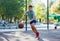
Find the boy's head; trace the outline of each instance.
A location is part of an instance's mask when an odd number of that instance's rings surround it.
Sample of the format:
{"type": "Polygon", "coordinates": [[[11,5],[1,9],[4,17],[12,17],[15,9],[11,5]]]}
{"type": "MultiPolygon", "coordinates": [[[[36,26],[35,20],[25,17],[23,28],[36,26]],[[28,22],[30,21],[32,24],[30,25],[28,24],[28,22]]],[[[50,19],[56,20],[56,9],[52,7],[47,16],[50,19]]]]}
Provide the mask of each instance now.
{"type": "Polygon", "coordinates": [[[29,11],[32,11],[33,6],[31,5],[29,5],[29,11]]]}

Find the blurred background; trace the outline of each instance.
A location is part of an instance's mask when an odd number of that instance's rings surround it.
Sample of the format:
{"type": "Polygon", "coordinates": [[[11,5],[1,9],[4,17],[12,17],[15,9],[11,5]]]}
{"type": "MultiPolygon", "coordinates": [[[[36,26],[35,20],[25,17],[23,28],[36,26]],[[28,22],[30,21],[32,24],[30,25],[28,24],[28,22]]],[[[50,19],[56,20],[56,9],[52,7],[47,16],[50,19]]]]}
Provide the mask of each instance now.
{"type": "MultiPolygon", "coordinates": [[[[56,24],[55,27],[56,25],[60,26],[59,24],[60,20],[60,0],[0,0],[0,24],[3,24],[4,21],[4,24],[13,23],[18,23],[23,14],[28,10],[28,6],[31,5],[33,5],[34,8],[33,8],[35,12],[36,17],[38,21],[38,23],[49,24],[56,24]]],[[[26,21],[27,17],[23,20],[23,22],[26,21]]],[[[27,28],[27,25],[26,26],[27,28]]]]}

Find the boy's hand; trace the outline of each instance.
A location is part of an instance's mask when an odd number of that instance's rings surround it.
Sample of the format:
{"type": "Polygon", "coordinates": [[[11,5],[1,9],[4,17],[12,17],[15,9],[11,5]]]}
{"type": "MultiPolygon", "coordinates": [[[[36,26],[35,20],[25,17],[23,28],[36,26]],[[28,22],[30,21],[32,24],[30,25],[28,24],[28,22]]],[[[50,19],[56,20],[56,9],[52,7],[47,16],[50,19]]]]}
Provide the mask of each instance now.
{"type": "Polygon", "coordinates": [[[25,13],[20,20],[20,22],[23,20],[26,15],[25,13]]]}
{"type": "Polygon", "coordinates": [[[27,23],[29,24],[31,20],[28,20],[27,23]]]}
{"type": "Polygon", "coordinates": [[[23,19],[20,19],[20,23],[22,20],[23,19]]]}

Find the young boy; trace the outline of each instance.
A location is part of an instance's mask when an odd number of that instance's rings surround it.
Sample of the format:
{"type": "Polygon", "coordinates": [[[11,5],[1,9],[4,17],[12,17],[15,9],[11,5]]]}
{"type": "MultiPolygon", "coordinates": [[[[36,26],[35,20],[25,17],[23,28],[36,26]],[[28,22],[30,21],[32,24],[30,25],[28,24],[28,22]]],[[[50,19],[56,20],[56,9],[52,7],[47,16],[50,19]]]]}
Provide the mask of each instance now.
{"type": "Polygon", "coordinates": [[[37,21],[36,20],[35,14],[33,10],[33,6],[31,5],[29,5],[29,9],[23,16],[20,21],[21,22],[26,15],[28,16],[29,20],[28,19],[27,23],[30,23],[31,28],[34,33],[35,33],[37,39],[38,37],[39,39],[39,33],[34,25],[37,21]]]}

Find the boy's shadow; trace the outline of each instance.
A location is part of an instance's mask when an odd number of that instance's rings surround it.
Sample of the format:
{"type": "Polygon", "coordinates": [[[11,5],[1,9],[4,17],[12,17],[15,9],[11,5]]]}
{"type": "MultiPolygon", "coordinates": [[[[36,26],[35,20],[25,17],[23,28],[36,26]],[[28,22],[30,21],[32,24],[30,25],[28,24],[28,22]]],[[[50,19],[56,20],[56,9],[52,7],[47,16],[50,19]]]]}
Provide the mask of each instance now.
{"type": "Polygon", "coordinates": [[[43,41],[41,38],[37,41],[43,41]]]}
{"type": "MultiPolygon", "coordinates": [[[[27,34],[28,36],[30,34],[33,38],[34,36],[34,35],[32,31],[24,31],[23,33],[27,34]]],[[[45,41],[40,37],[38,41],[45,41]]]]}

